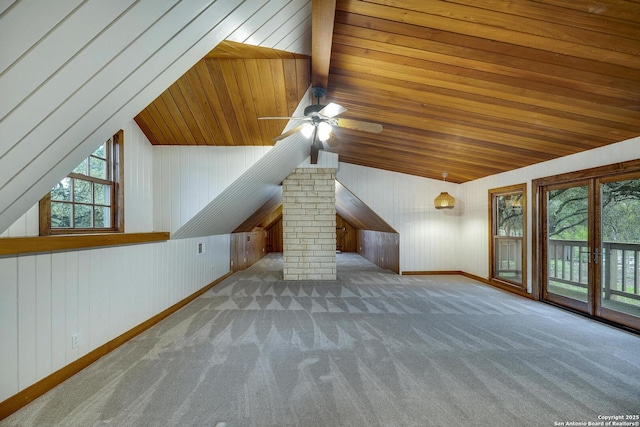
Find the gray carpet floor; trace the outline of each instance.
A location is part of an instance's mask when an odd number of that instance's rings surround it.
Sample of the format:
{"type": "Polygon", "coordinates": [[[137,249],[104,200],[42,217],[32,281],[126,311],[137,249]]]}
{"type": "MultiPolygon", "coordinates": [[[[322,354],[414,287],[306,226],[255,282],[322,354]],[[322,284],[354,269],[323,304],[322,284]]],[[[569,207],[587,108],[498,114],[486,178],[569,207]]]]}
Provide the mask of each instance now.
{"type": "Polygon", "coordinates": [[[400,276],[380,269],[355,254],[339,254],[337,282],[283,282],[281,257],[272,253],[248,270],[236,273],[187,306],[1,422],[0,426],[493,426],[552,426],[556,423],[599,421],[599,416],[640,414],[640,337],[544,304],[512,295],[459,276],[400,276]]]}

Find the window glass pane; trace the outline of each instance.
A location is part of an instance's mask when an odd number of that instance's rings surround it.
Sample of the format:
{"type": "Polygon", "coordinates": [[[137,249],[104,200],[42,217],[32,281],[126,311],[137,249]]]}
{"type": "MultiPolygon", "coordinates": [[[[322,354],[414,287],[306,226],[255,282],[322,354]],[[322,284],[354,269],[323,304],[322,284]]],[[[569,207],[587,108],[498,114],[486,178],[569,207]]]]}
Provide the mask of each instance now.
{"type": "Polygon", "coordinates": [[[549,294],[553,294],[585,303],[588,303],[588,276],[590,259],[589,240],[589,185],[578,185],[547,191],[547,239],[548,265],[546,289],[549,294]]]}
{"type": "Polygon", "coordinates": [[[608,309],[640,318],[640,178],[628,180],[622,180],[602,184],[601,191],[602,263],[602,288],[601,305],[608,309]]]}
{"type": "Polygon", "coordinates": [[[602,185],[602,237],[604,242],[622,242],[636,245],[640,243],[640,179],[627,180],[610,182],[602,185]]]}
{"type": "Polygon", "coordinates": [[[76,168],[74,168],[72,172],[74,173],[86,175],[89,173],[87,173],[88,159],[84,159],[76,168]]]}
{"type": "Polygon", "coordinates": [[[499,236],[509,236],[514,237],[523,235],[522,197],[522,193],[516,193],[518,194],[501,195],[496,197],[497,211],[497,227],[496,234],[499,236]]]}
{"type": "Polygon", "coordinates": [[[495,251],[495,264],[494,269],[496,277],[517,283],[522,284],[522,238],[508,238],[500,237],[495,239],[494,245],[495,251]]]}
{"type": "Polygon", "coordinates": [[[92,228],[92,210],[93,210],[92,206],[84,205],[75,205],[74,209],[75,227],[78,228],[92,228]]]}
{"type": "Polygon", "coordinates": [[[111,228],[111,211],[109,207],[105,207],[95,206],[95,228],[111,228]]]}
{"type": "Polygon", "coordinates": [[[94,203],[97,205],[110,205],[111,193],[111,186],[109,185],[98,184],[94,184],[94,203]]]}
{"type": "Polygon", "coordinates": [[[548,215],[548,231],[549,239],[554,239],[580,241],[586,242],[588,239],[588,186],[575,186],[548,191],[547,207],[548,215]]]}
{"type": "Polygon", "coordinates": [[[93,155],[104,159],[106,158],[106,144],[103,144],[94,151],[93,155]]]}
{"type": "Polygon", "coordinates": [[[53,187],[51,191],[51,199],[58,201],[71,201],[71,178],[66,177],[53,187]]]}
{"type": "Polygon", "coordinates": [[[71,228],[71,204],[63,203],[51,202],[51,228],[71,228]]]}
{"type": "Polygon", "coordinates": [[[78,179],[74,179],[74,201],[77,203],[92,203],[92,182],[78,179]]]}
{"type": "Polygon", "coordinates": [[[90,164],[90,176],[103,179],[107,179],[107,163],[105,159],[101,159],[92,156],[89,158],[90,164]]]}
{"type": "MultiPolygon", "coordinates": [[[[49,208],[42,211],[43,216],[47,211],[51,214],[50,218],[45,219],[41,217],[41,234],[45,235],[50,234],[51,229],[57,229],[59,234],[67,229],[112,229],[114,225],[112,216],[116,213],[118,197],[116,189],[112,159],[114,147],[114,140],[109,140],[99,146],[99,147],[69,173],[78,177],[68,176],[63,179],[51,189],[49,199],[42,202],[49,203],[49,208]]],[[[119,176],[116,171],[116,181],[119,176]]]]}
{"type": "Polygon", "coordinates": [[[498,189],[490,190],[491,200],[490,208],[492,237],[490,242],[491,252],[491,281],[496,280],[496,283],[513,285],[523,289],[526,287],[526,273],[523,268],[524,250],[526,246],[525,233],[525,217],[526,213],[525,198],[525,184],[498,189]]]}

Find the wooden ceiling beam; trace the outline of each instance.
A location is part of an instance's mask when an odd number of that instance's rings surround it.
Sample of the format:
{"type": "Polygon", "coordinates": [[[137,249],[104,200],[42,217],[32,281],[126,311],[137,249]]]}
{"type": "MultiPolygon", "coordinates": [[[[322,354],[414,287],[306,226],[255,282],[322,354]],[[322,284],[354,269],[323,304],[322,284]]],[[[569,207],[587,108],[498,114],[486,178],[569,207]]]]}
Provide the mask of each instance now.
{"type": "Polygon", "coordinates": [[[312,0],[312,86],[319,86],[327,90],[330,65],[332,43],[336,5],[336,0],[312,0]]]}

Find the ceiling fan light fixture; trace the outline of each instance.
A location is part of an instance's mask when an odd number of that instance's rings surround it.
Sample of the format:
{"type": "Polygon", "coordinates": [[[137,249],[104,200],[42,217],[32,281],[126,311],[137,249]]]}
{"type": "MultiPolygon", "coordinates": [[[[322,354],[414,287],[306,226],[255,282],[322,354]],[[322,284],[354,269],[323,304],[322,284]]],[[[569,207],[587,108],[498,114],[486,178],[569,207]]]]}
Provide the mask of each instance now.
{"type": "Polygon", "coordinates": [[[313,133],[314,129],[314,126],[310,123],[305,123],[302,128],[301,131],[301,132],[307,139],[311,137],[313,133]]]}
{"type": "Polygon", "coordinates": [[[329,139],[332,129],[331,125],[325,122],[322,122],[318,124],[318,136],[321,141],[325,141],[329,139]]]}
{"type": "MultiPolygon", "coordinates": [[[[455,206],[455,198],[449,194],[445,191],[440,193],[434,200],[434,205],[436,209],[453,209],[455,206]]],[[[444,182],[446,182],[446,177],[448,176],[447,172],[443,172],[442,174],[444,182]]]]}

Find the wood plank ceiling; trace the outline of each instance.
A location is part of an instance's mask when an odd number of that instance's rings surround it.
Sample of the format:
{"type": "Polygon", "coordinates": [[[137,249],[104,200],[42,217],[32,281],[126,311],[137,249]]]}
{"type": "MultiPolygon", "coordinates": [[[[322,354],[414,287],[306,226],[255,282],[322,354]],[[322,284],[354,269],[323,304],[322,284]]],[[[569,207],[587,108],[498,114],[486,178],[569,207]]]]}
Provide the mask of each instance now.
{"type": "MultiPolygon", "coordinates": [[[[485,0],[337,0],[326,100],[339,103],[348,109],[341,117],[381,123],[385,129],[379,135],[344,129],[335,129],[340,146],[326,149],[339,153],[340,161],[437,179],[447,170],[449,181],[460,183],[640,136],[640,2],[636,0],[575,1],[571,0],[511,1],[485,0]]],[[[263,145],[282,132],[285,122],[256,120],[261,116],[290,115],[308,85],[309,61],[304,57],[241,47],[226,42],[212,52],[135,118],[153,144],[263,145]]]]}
{"type": "Polygon", "coordinates": [[[201,145],[236,146],[273,145],[272,138],[280,134],[286,122],[278,121],[256,120],[262,116],[290,116],[295,110],[308,88],[310,81],[310,61],[308,56],[231,42],[222,42],[134,118],[152,144],[157,145],[201,145]]]}

